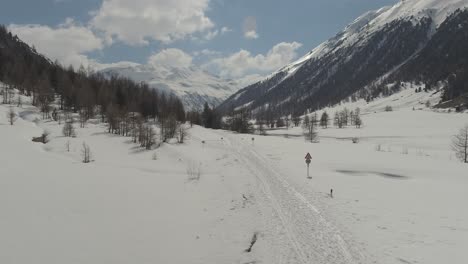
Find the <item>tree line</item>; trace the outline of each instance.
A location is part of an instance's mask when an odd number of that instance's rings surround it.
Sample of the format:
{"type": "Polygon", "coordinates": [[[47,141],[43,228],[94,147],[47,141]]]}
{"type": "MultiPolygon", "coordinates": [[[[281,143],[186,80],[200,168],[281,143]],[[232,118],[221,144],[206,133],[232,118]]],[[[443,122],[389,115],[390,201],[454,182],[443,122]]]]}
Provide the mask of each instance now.
{"type": "MultiPolygon", "coordinates": [[[[34,47],[29,46],[7,30],[6,26],[0,25],[0,81],[6,84],[3,93],[4,103],[13,103],[13,90],[17,89],[20,93],[32,97],[32,104],[38,107],[46,118],[59,118],[58,111],[79,114],[81,124],[97,116],[109,124],[109,132],[124,135],[129,135],[133,117],[137,116],[144,122],[151,119],[159,121],[164,126],[172,128],[171,123],[185,121],[185,111],[182,103],[175,95],[163,93],[151,88],[145,83],[137,83],[129,79],[118,76],[107,76],[83,67],[76,70],[71,66],[65,67],[56,62],[51,61],[37,52],[34,47]]],[[[18,97],[18,106],[20,103],[21,97],[18,97]]]]}

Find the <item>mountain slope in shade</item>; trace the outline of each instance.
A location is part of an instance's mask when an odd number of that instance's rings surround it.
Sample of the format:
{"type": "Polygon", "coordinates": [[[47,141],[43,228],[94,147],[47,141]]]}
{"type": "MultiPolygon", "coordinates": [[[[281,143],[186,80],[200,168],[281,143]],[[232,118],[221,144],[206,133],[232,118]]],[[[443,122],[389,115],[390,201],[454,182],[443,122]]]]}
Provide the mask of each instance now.
{"type": "Polygon", "coordinates": [[[425,82],[428,87],[442,86],[446,90],[445,94],[454,94],[443,98],[452,99],[468,91],[468,87],[454,88],[448,80],[449,76],[455,72],[468,72],[468,61],[455,58],[468,58],[468,50],[463,48],[467,27],[463,27],[468,20],[465,16],[468,0],[403,0],[395,5],[366,13],[357,19],[334,37],[318,46],[305,56],[272,74],[268,78],[241,90],[224,102],[218,109],[224,113],[234,109],[246,108],[255,112],[271,112],[275,115],[284,115],[314,110],[330,104],[335,104],[349,97],[370,99],[387,94],[399,89],[398,83],[402,81],[417,82],[425,82]],[[447,48],[446,53],[440,57],[454,58],[453,60],[439,60],[444,64],[436,64],[422,72],[420,65],[410,62],[423,61],[422,54],[428,58],[442,52],[435,52],[442,44],[447,48]],[[412,73],[409,77],[402,72],[402,68],[412,73]],[[433,72],[439,73],[437,79],[431,78],[433,72]],[[458,89],[458,93],[451,93],[452,89],[458,89]],[[451,71],[443,71],[450,65],[455,67],[448,67],[451,71]],[[445,43],[441,42],[441,35],[445,43]],[[391,82],[396,85],[390,87],[391,82]]]}
{"type": "Polygon", "coordinates": [[[165,67],[155,67],[151,65],[144,65],[132,63],[122,63],[100,70],[107,75],[115,74],[126,77],[138,82],[146,82],[152,87],[159,90],[176,94],[183,102],[185,107],[188,109],[200,110],[203,106],[205,102],[213,106],[217,106],[228,97],[237,91],[241,87],[238,83],[232,80],[224,80],[201,69],[193,66],[185,68],[165,67]]]}

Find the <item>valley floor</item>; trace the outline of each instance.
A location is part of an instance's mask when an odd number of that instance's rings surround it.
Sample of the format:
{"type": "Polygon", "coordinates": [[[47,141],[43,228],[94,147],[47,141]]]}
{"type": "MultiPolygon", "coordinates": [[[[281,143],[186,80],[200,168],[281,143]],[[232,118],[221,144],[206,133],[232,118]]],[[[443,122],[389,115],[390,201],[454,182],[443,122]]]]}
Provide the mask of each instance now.
{"type": "Polygon", "coordinates": [[[37,110],[29,105],[16,109],[20,117],[14,126],[10,126],[6,117],[7,107],[0,104],[0,263],[100,263],[368,263],[467,263],[468,257],[464,251],[468,246],[468,214],[465,203],[468,199],[468,167],[456,160],[450,149],[450,139],[468,120],[467,114],[435,113],[426,109],[413,111],[412,94],[400,94],[408,99],[399,105],[393,97],[380,104],[364,106],[363,117],[365,125],[362,129],[319,129],[320,143],[310,144],[300,137],[301,128],[271,131],[269,136],[242,135],[196,127],[190,129],[190,137],[185,144],[166,144],[154,151],[143,151],[127,138],[106,134],[104,125],[90,123],[84,128],[77,128],[77,138],[66,138],[61,135],[61,127],[55,122],[41,120],[37,110]],[[81,164],[80,150],[83,141],[91,147],[94,163],[81,164]],[[43,130],[51,131],[51,141],[46,145],[31,142],[32,136],[39,136],[43,130]],[[308,151],[313,157],[310,173],[313,179],[307,179],[304,157],[308,151]],[[200,180],[188,179],[187,168],[201,171],[200,180]],[[393,102],[395,112],[382,112],[382,106],[393,102]],[[352,144],[350,137],[360,137],[360,144],[352,144]],[[256,240],[250,253],[246,251],[255,235],[256,240]],[[66,144],[70,139],[71,149],[67,151],[66,144]],[[330,189],[334,190],[334,198],[329,196],[330,189]]]}

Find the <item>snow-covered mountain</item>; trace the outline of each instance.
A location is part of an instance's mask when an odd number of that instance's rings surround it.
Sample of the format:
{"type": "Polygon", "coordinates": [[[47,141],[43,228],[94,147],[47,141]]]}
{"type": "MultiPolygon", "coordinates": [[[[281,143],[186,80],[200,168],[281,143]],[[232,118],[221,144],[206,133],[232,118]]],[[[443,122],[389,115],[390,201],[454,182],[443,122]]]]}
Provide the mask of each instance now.
{"type": "Polygon", "coordinates": [[[301,113],[339,102],[349,97],[370,99],[399,90],[399,82],[424,82],[427,88],[442,87],[446,90],[443,99],[448,100],[454,99],[468,92],[468,87],[460,87],[453,84],[467,74],[454,74],[459,72],[468,73],[468,19],[468,0],[403,0],[393,6],[385,7],[375,11],[368,12],[355,20],[336,36],[318,46],[305,56],[273,73],[265,79],[241,90],[232,96],[218,108],[223,111],[244,107],[256,112],[270,111],[277,115],[301,113]],[[455,75],[456,81],[450,82],[449,77],[455,75]]]}
{"type": "Polygon", "coordinates": [[[138,82],[146,82],[152,87],[162,91],[174,93],[183,101],[184,105],[187,109],[191,109],[200,110],[206,102],[212,106],[217,106],[224,100],[237,91],[241,87],[236,81],[223,79],[214,75],[195,66],[187,67],[165,67],[149,65],[144,65],[133,63],[119,63],[100,71],[107,75],[115,74],[126,77],[138,82]]]}

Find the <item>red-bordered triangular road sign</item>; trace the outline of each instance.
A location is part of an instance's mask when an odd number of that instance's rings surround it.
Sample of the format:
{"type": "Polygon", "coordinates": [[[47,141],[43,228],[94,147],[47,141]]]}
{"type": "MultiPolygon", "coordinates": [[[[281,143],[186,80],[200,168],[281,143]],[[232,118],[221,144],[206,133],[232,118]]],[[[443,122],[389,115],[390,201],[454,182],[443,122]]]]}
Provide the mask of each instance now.
{"type": "Polygon", "coordinates": [[[310,153],[307,153],[306,157],[304,158],[307,160],[311,160],[312,159],[312,155],[311,157],[310,153]]]}

